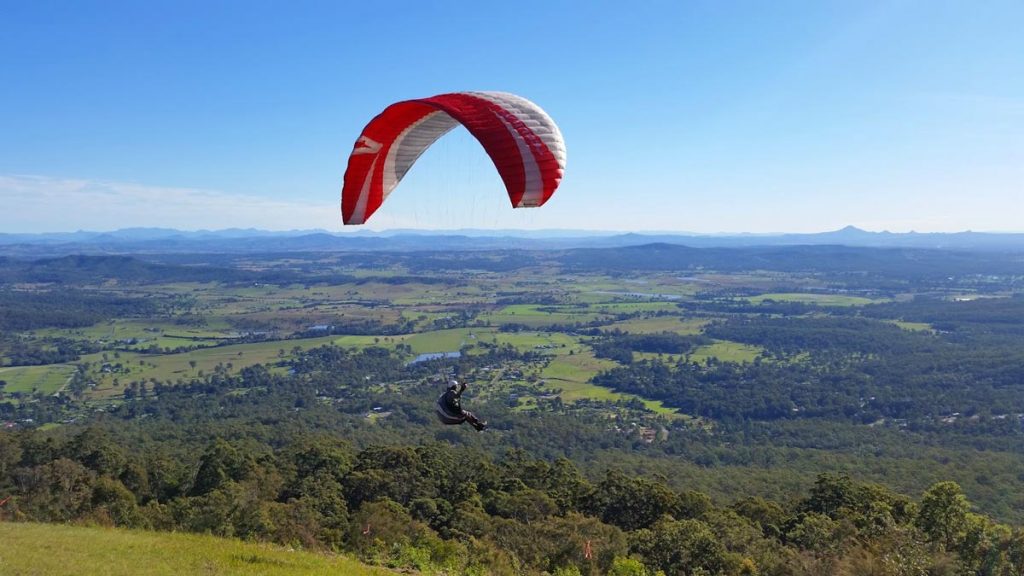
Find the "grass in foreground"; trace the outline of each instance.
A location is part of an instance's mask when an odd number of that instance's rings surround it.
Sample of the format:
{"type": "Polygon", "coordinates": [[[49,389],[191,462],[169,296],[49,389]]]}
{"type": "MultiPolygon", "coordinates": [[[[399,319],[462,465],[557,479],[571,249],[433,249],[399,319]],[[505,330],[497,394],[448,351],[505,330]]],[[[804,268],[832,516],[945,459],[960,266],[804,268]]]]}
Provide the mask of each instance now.
{"type": "Polygon", "coordinates": [[[107,576],[175,576],[183,574],[226,575],[234,574],[275,576],[344,574],[354,576],[370,576],[394,574],[387,570],[371,567],[345,557],[289,550],[280,547],[200,535],[29,523],[0,522],[0,574],[15,576],[76,574],[81,575],[101,574],[107,576]]]}

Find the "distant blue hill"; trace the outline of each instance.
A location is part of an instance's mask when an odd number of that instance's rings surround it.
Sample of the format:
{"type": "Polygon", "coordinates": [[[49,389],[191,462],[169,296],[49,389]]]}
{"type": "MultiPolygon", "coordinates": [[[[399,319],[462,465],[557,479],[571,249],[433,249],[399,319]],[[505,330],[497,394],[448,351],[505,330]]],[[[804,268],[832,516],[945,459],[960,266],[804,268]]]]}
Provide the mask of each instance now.
{"type": "Polygon", "coordinates": [[[730,247],[818,245],[837,245],[863,247],[947,249],[951,250],[1024,252],[1024,233],[985,233],[968,231],[955,233],[913,233],[870,232],[851,226],[839,230],[819,233],[708,235],[673,233],[614,233],[568,230],[517,231],[511,230],[471,230],[441,231],[399,230],[376,232],[363,230],[346,233],[332,233],[321,230],[301,230],[278,232],[250,229],[184,231],[160,228],[130,228],[107,232],[87,232],[24,234],[0,234],[0,254],[25,257],[56,256],[67,254],[235,253],[444,250],[451,251],[517,249],[554,249],[623,247],[659,243],[703,248],[730,247]]]}

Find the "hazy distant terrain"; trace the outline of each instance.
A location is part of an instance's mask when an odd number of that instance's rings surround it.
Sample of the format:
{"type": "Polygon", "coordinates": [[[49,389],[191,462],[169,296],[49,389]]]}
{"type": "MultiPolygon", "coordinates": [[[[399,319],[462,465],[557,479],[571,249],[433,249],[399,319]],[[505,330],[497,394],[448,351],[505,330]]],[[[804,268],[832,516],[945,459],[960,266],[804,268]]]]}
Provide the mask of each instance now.
{"type": "Polygon", "coordinates": [[[110,232],[86,232],[42,234],[0,234],[0,254],[23,256],[48,256],[78,253],[243,253],[309,251],[388,251],[422,250],[425,245],[437,250],[549,249],[596,247],[619,247],[658,243],[678,244],[693,247],[743,247],[766,246],[833,245],[872,247],[1024,252],[1024,233],[909,233],[869,232],[850,226],[840,230],[813,234],[794,234],[690,235],[682,233],[633,233],[619,234],[574,230],[520,231],[467,230],[437,231],[399,230],[379,233],[364,231],[336,234],[320,231],[271,232],[251,229],[187,232],[169,229],[127,229],[110,232]]]}

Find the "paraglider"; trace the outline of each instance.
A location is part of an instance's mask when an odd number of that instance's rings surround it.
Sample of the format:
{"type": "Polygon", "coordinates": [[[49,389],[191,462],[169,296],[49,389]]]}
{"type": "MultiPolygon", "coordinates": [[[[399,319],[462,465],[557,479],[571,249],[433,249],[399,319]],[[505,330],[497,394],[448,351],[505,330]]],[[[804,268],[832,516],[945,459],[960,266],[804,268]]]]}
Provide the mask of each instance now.
{"type": "Polygon", "coordinates": [[[467,387],[466,383],[452,380],[445,393],[437,399],[436,412],[439,419],[444,425],[458,425],[464,423],[468,423],[478,431],[482,431],[487,428],[487,423],[479,419],[472,413],[463,409],[461,405],[461,396],[467,387]]]}
{"type": "Polygon", "coordinates": [[[341,198],[341,209],[344,225],[364,224],[395,188],[422,153],[444,134],[461,124],[479,141],[492,160],[504,183],[513,208],[539,207],[549,200],[559,185],[565,168],[566,150],[559,127],[538,105],[517,95],[501,92],[458,92],[399,102],[391,105],[369,122],[357,140],[348,161],[341,198]]]}

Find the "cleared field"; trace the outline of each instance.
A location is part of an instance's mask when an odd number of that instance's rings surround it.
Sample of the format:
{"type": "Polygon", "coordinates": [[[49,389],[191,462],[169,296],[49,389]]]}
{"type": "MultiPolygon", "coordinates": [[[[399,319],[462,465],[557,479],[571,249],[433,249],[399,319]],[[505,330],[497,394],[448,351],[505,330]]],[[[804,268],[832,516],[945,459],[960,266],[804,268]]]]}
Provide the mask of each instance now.
{"type": "Polygon", "coordinates": [[[304,350],[333,342],[338,338],[329,336],[318,338],[232,345],[167,355],[148,355],[123,351],[117,356],[109,352],[105,361],[102,353],[83,356],[82,361],[92,363],[94,371],[104,364],[121,364],[123,371],[100,373],[98,385],[92,395],[105,396],[121,394],[124,385],[132,381],[141,381],[153,378],[162,381],[187,380],[197,376],[200,371],[211,372],[218,364],[231,365],[230,372],[236,372],[246,366],[274,362],[281,358],[280,351],[284,349],[285,357],[296,347],[304,350]],[[114,379],[118,380],[121,386],[116,388],[113,384],[114,379]],[[194,368],[189,362],[195,362],[194,368]]]}
{"type": "Polygon", "coordinates": [[[388,306],[373,307],[349,303],[339,303],[329,304],[325,303],[285,309],[254,312],[235,315],[234,319],[251,323],[269,330],[278,330],[286,333],[303,331],[314,325],[342,325],[355,322],[369,321],[385,324],[394,324],[400,319],[401,311],[388,306]]]}
{"type": "Polygon", "coordinates": [[[190,345],[199,346],[214,346],[225,339],[239,336],[226,322],[215,318],[202,327],[184,326],[165,319],[141,320],[131,319],[105,322],[84,328],[78,328],[71,330],[61,330],[53,328],[34,331],[35,336],[82,338],[107,342],[119,342],[119,345],[140,349],[156,344],[161,347],[171,348],[190,345]],[[128,344],[132,339],[138,343],[128,344]]]}
{"type": "Polygon", "coordinates": [[[420,333],[401,337],[405,343],[409,345],[415,354],[438,352],[457,351],[465,344],[475,343],[484,338],[490,339],[492,332],[485,329],[465,328],[458,328],[420,333]]]}
{"type": "Polygon", "coordinates": [[[563,333],[551,332],[530,332],[508,333],[495,332],[491,336],[491,341],[500,344],[509,344],[522,351],[528,351],[533,350],[556,355],[568,354],[569,350],[574,346],[578,346],[578,339],[563,333]]]}
{"type": "Polygon", "coordinates": [[[505,324],[520,324],[531,327],[549,326],[555,324],[569,324],[579,322],[588,322],[604,316],[601,314],[574,307],[550,307],[558,311],[540,310],[549,307],[537,305],[510,305],[496,312],[479,315],[481,319],[496,325],[505,324]]]}
{"type": "MultiPolygon", "coordinates": [[[[389,341],[381,337],[381,345],[403,342],[409,345],[416,354],[459,350],[462,346],[485,343],[492,344],[509,344],[522,351],[534,350],[551,354],[567,354],[571,347],[578,344],[577,339],[562,333],[534,332],[500,332],[492,328],[459,328],[453,329],[433,331],[394,337],[389,341]]],[[[362,337],[345,337],[349,338],[364,338],[362,337]]]]}
{"type": "Polygon", "coordinates": [[[708,321],[703,319],[686,319],[675,316],[662,316],[650,318],[637,318],[614,323],[601,329],[607,331],[616,329],[630,333],[653,333],[670,332],[685,335],[699,334],[708,321]]]}
{"type": "Polygon", "coordinates": [[[697,348],[689,357],[690,361],[698,362],[702,362],[709,358],[715,358],[721,361],[734,362],[751,362],[763,352],[763,348],[756,346],[748,345],[729,341],[719,340],[711,344],[697,348]]]}
{"type": "Polygon", "coordinates": [[[892,323],[906,330],[913,331],[932,332],[934,330],[930,324],[922,322],[893,321],[892,321],[892,323]]]}
{"type": "Polygon", "coordinates": [[[404,342],[407,336],[380,337],[369,335],[350,335],[331,338],[330,343],[347,348],[363,348],[373,346],[377,346],[389,348],[398,343],[404,342]]]}
{"type": "Polygon", "coordinates": [[[862,297],[828,294],[800,293],[769,293],[747,298],[751,303],[760,304],[766,300],[770,300],[778,302],[798,302],[810,304],[815,304],[823,306],[861,306],[886,301],[883,299],[871,299],[862,297]]]}
{"type": "Polygon", "coordinates": [[[674,303],[666,302],[604,302],[593,304],[589,307],[593,310],[615,314],[623,313],[646,312],[678,312],[679,308],[674,303]]]}
{"type": "Polygon", "coordinates": [[[75,371],[75,366],[68,364],[57,364],[53,365],[0,368],[0,379],[7,383],[3,390],[7,393],[18,392],[30,393],[36,390],[45,394],[51,394],[57,392],[68,380],[75,371]]]}
{"type": "Polygon", "coordinates": [[[438,285],[405,284],[399,285],[369,284],[357,286],[362,291],[369,285],[370,293],[378,298],[385,298],[390,302],[396,305],[429,305],[463,303],[481,303],[489,300],[478,286],[466,286],[450,287],[438,285]]]}
{"type": "Polygon", "coordinates": [[[541,373],[541,377],[547,380],[550,387],[561,388],[560,398],[567,403],[582,399],[608,400],[612,401],[636,398],[642,401],[648,409],[660,414],[675,414],[675,410],[664,406],[660,401],[649,400],[632,395],[618,393],[606,388],[589,383],[590,379],[599,372],[618,366],[614,361],[596,358],[587,349],[570,355],[561,355],[553,359],[541,373]]]}
{"type": "Polygon", "coordinates": [[[0,573],[12,575],[44,575],[71,574],[117,576],[175,576],[183,574],[224,575],[260,575],[271,576],[343,574],[357,576],[386,575],[394,572],[367,566],[344,556],[319,554],[210,536],[61,525],[0,522],[0,573]]]}

